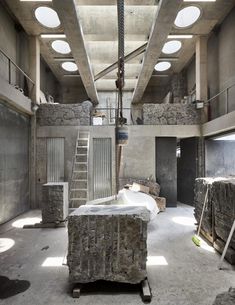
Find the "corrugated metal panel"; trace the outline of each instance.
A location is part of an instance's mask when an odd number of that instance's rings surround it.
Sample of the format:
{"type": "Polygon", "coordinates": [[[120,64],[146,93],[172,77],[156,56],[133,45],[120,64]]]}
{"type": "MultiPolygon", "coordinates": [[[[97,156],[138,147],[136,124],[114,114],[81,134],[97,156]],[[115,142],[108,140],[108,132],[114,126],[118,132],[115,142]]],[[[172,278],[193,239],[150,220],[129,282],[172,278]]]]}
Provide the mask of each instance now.
{"type": "Polygon", "coordinates": [[[111,142],[111,138],[94,138],[93,141],[93,158],[94,180],[94,199],[96,199],[111,196],[112,192],[112,159],[111,142]]]}
{"type": "Polygon", "coordinates": [[[64,138],[48,138],[47,141],[47,182],[59,182],[64,181],[64,138]]]}

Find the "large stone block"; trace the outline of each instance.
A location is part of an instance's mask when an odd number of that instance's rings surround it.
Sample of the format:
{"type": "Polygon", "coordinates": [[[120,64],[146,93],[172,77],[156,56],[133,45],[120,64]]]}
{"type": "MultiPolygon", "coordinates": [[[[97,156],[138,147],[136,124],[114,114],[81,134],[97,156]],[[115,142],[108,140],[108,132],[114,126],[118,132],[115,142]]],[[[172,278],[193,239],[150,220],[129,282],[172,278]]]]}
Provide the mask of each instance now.
{"type": "MultiPolygon", "coordinates": [[[[227,178],[229,179],[224,179],[219,181],[215,181],[212,185],[212,204],[214,205],[215,213],[215,232],[217,236],[225,242],[227,239],[235,218],[235,179],[231,179],[227,178]]],[[[235,233],[230,243],[230,247],[235,248],[235,233]]]]}
{"type": "Polygon", "coordinates": [[[137,178],[129,177],[119,178],[119,190],[123,188],[124,188],[124,186],[128,184],[131,185],[134,183],[136,183],[149,187],[149,194],[153,195],[158,197],[160,193],[160,185],[156,182],[155,181],[144,178],[137,178]]]}
{"type": "Polygon", "coordinates": [[[42,192],[42,222],[45,223],[52,223],[61,222],[65,220],[68,215],[68,183],[64,182],[65,183],[61,182],[56,183],[52,182],[54,183],[48,183],[43,185],[42,192]]]}
{"type": "Polygon", "coordinates": [[[125,206],[123,207],[115,205],[108,206],[102,205],[97,206],[91,205],[86,205],[75,210],[68,218],[68,233],[69,237],[68,254],[67,260],[69,268],[69,277],[71,282],[76,283],[82,283],[93,282],[99,280],[104,280],[131,283],[140,283],[147,275],[146,269],[147,251],[147,224],[149,220],[149,212],[145,207],[125,206]]]}
{"type": "Polygon", "coordinates": [[[194,105],[190,104],[183,104],[180,103],[176,104],[143,104],[143,113],[144,125],[194,125],[200,123],[200,118],[199,114],[194,105]]]}
{"type": "Polygon", "coordinates": [[[88,126],[91,124],[91,120],[92,102],[86,101],[80,104],[41,104],[39,109],[37,112],[37,121],[38,125],[43,126],[80,126],[78,125],[88,126]]]}

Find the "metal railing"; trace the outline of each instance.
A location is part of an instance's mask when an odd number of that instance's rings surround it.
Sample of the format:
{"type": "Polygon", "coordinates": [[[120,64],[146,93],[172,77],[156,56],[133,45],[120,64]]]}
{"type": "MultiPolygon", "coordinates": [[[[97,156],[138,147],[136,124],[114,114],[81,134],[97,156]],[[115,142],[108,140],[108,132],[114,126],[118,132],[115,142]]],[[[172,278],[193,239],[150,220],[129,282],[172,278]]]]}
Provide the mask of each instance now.
{"type": "MultiPolygon", "coordinates": [[[[116,108],[109,107],[103,108],[98,107],[100,108],[95,108],[92,115],[92,125],[115,125],[118,113],[116,108]]],[[[126,120],[126,124],[129,125],[133,125],[132,118],[131,108],[123,108],[123,116],[126,120]]]]}
{"type": "Polygon", "coordinates": [[[235,100],[235,83],[227,87],[214,96],[208,99],[205,103],[206,106],[209,106],[208,115],[208,120],[210,121],[219,117],[226,114],[230,113],[230,112],[235,110],[235,105],[232,110],[232,100],[235,100]]]}
{"type": "Polygon", "coordinates": [[[5,78],[8,82],[9,84],[14,86],[17,89],[23,94],[28,97],[30,97],[33,89],[35,85],[34,81],[9,57],[5,52],[0,49],[0,56],[1,54],[0,61],[0,67],[1,67],[0,71],[1,77],[5,78]],[[5,70],[4,68],[5,65],[5,70]]]}

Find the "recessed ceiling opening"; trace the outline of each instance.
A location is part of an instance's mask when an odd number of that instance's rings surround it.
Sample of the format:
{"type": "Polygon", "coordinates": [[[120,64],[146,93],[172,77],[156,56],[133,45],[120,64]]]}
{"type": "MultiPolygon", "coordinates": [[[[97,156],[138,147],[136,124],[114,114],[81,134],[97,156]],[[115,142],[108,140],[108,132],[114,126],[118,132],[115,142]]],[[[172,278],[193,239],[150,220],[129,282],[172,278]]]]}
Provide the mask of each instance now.
{"type": "Polygon", "coordinates": [[[57,40],[53,41],[51,45],[54,51],[58,52],[56,53],[65,54],[69,54],[71,51],[69,44],[65,41],[61,40],[57,40]]]}
{"type": "Polygon", "coordinates": [[[171,67],[171,63],[166,61],[164,62],[165,61],[161,62],[160,62],[155,65],[155,70],[161,72],[161,71],[165,71],[169,69],[171,67]]]}
{"type": "Polygon", "coordinates": [[[35,11],[35,16],[38,22],[42,25],[48,28],[55,28],[59,27],[61,23],[60,22],[58,15],[56,12],[56,11],[49,7],[45,6],[39,6],[35,11]]]}
{"type": "Polygon", "coordinates": [[[194,6],[188,6],[179,11],[179,12],[175,20],[175,25],[180,28],[185,28],[190,26],[194,24],[199,18],[201,14],[201,10],[198,7],[194,6]]]}
{"type": "Polygon", "coordinates": [[[65,63],[61,63],[63,64],[61,65],[64,70],[70,72],[76,72],[78,69],[77,65],[75,63],[71,62],[63,62],[65,63]]]}
{"type": "Polygon", "coordinates": [[[181,49],[182,45],[182,42],[177,40],[174,40],[166,42],[162,50],[163,53],[166,54],[173,54],[177,52],[181,49]]]}

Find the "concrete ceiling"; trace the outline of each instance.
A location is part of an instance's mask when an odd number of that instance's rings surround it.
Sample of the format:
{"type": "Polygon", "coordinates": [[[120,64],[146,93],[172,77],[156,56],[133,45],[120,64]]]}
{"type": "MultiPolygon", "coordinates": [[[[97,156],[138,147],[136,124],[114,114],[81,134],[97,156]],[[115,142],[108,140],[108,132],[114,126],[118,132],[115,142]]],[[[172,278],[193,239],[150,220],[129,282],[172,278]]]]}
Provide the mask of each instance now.
{"type": "MultiPolygon", "coordinates": [[[[52,39],[44,39],[40,38],[42,55],[59,81],[64,84],[79,85],[82,81],[88,94],[94,101],[98,101],[97,92],[106,90],[110,91],[115,90],[115,82],[117,69],[110,72],[98,80],[94,81],[95,76],[103,70],[117,61],[117,43],[118,37],[116,0],[53,0],[53,2],[39,2],[35,1],[23,2],[16,0],[4,0],[29,35],[39,35],[45,33],[65,33],[71,48],[72,52],[66,56],[56,53],[51,47],[52,39]],[[62,23],[61,27],[54,29],[48,29],[39,24],[34,16],[34,10],[39,6],[46,6],[56,9],[62,23]],[[61,61],[64,57],[69,58],[77,63],[81,78],[65,76],[72,73],[66,73],[61,67],[61,61]]],[[[146,52],[134,58],[126,63],[126,83],[125,90],[134,91],[133,102],[140,102],[147,85],[156,86],[161,83],[160,78],[155,74],[167,74],[154,71],[154,67],[160,57],[177,57],[178,61],[172,61],[172,68],[166,73],[170,76],[182,70],[192,57],[195,51],[195,43],[198,35],[208,35],[217,23],[222,21],[235,4],[235,0],[219,0],[210,3],[196,2],[187,3],[182,0],[163,0],[158,4],[158,0],[125,0],[125,54],[132,52],[147,42],[146,52]],[[179,9],[190,5],[198,5],[201,9],[201,17],[194,25],[185,29],[177,29],[174,25],[175,17],[179,9]],[[168,34],[194,34],[193,38],[188,40],[181,40],[183,44],[181,50],[175,54],[167,56],[161,53],[162,48],[167,39],[168,34]]]]}

